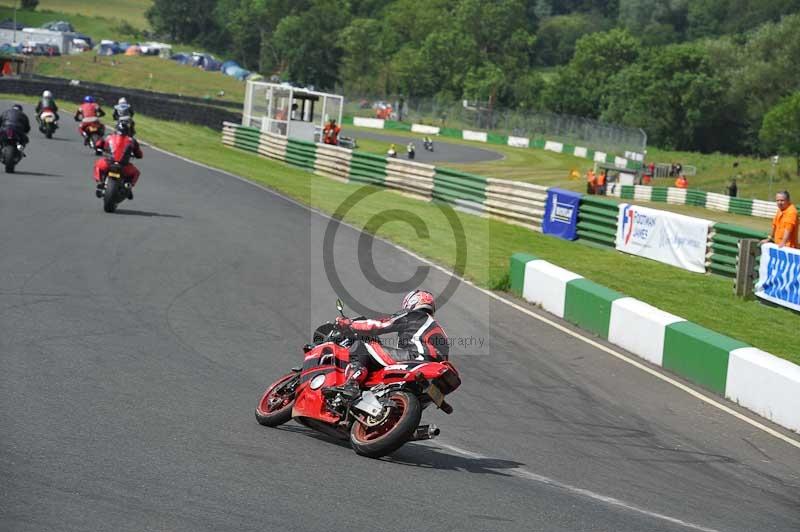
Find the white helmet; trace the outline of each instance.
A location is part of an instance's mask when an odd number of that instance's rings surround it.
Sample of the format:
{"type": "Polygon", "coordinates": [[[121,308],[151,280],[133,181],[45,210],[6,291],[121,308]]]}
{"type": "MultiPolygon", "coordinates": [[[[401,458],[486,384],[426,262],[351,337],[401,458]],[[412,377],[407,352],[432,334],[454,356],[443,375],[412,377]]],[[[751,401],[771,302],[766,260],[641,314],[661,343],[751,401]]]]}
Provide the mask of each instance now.
{"type": "Polygon", "coordinates": [[[122,105],[127,104],[127,102],[126,98],[122,97],[118,99],[118,105],[122,105]]]}
{"type": "Polygon", "coordinates": [[[51,91],[47,90],[45,90],[44,92],[43,90],[42,97],[45,98],[53,98],[53,95],[51,91]]]}

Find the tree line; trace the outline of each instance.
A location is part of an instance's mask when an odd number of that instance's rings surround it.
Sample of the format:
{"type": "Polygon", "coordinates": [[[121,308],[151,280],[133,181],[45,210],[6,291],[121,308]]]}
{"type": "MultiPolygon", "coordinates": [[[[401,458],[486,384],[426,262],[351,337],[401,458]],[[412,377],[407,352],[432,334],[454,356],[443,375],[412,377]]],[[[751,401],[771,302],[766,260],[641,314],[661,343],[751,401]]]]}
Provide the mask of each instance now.
{"type": "Polygon", "coordinates": [[[155,31],[176,42],[195,43],[238,61],[246,68],[301,84],[355,93],[455,101],[462,99],[480,100],[492,107],[567,113],[645,129],[652,144],[669,149],[735,153],[766,153],[777,149],[794,150],[791,140],[800,138],[800,116],[792,118],[800,100],[800,79],[794,71],[800,53],[800,0],[495,0],[488,2],[481,0],[155,0],[147,15],[155,31]],[[783,126],[798,123],[793,137],[783,126]]]}

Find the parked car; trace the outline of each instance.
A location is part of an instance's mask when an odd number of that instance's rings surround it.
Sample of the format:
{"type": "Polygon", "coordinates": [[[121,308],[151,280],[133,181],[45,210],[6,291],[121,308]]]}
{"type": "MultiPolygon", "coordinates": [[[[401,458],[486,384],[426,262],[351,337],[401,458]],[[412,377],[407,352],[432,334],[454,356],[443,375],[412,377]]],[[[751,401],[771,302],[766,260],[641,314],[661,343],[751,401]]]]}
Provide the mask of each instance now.
{"type": "Polygon", "coordinates": [[[23,24],[18,22],[15,27],[13,20],[9,18],[4,20],[0,24],[0,29],[17,29],[15,30],[20,31],[24,28],[23,24]]]}
{"type": "Polygon", "coordinates": [[[52,31],[65,32],[75,32],[74,27],[69,22],[65,21],[52,21],[42,25],[42,28],[47,29],[52,31]]]}

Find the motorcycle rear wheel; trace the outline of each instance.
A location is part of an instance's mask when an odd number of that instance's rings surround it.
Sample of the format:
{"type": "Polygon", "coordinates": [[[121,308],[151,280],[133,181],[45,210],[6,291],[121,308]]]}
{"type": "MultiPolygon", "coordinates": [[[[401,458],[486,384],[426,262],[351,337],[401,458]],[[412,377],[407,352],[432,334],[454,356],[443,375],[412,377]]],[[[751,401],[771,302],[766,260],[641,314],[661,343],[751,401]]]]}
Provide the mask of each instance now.
{"type": "Polygon", "coordinates": [[[102,135],[99,133],[92,133],[89,137],[89,147],[97,152],[97,150],[96,145],[99,140],[102,139],[102,135]]]}
{"type": "Polygon", "coordinates": [[[115,179],[107,179],[103,199],[103,207],[105,212],[112,213],[116,210],[118,201],[117,198],[119,194],[118,188],[120,187],[121,183],[115,179]]]}
{"type": "Polygon", "coordinates": [[[5,173],[13,173],[15,169],[15,165],[14,161],[15,151],[14,147],[10,145],[5,145],[2,150],[2,160],[4,161],[5,169],[5,173]]]}
{"type": "Polygon", "coordinates": [[[422,413],[422,409],[417,397],[410,393],[403,391],[394,391],[387,397],[394,402],[394,407],[386,419],[375,427],[366,427],[357,421],[352,426],[350,436],[351,446],[357,454],[372,458],[379,458],[395,451],[407,442],[419,425],[422,413]]]}
{"type": "Polygon", "coordinates": [[[299,379],[299,373],[292,372],[280,378],[266,389],[255,409],[255,416],[259,424],[270,427],[278,426],[287,422],[292,419],[292,411],[295,401],[295,395],[294,391],[287,393],[278,389],[295,378],[299,379]]]}

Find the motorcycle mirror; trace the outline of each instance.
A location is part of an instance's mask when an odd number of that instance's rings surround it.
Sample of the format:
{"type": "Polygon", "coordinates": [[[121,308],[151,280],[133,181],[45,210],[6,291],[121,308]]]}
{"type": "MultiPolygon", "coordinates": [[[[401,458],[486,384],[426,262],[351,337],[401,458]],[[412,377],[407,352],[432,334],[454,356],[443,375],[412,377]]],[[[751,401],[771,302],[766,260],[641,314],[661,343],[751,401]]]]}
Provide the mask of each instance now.
{"type": "Polygon", "coordinates": [[[336,303],[336,307],[339,312],[344,316],[343,313],[343,304],[341,300],[342,299],[337,298],[336,303]]]}

